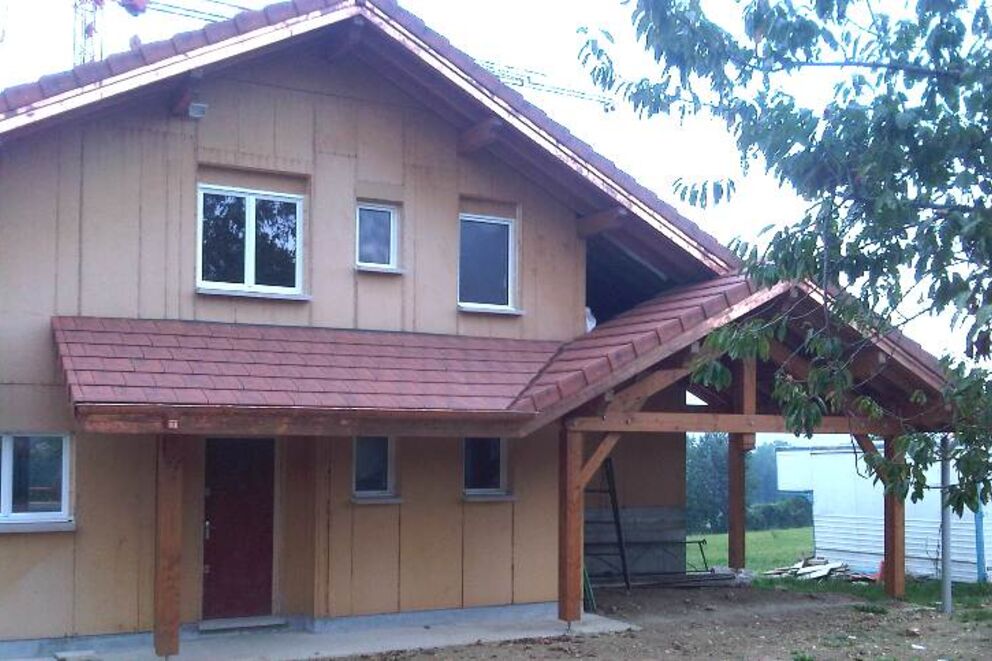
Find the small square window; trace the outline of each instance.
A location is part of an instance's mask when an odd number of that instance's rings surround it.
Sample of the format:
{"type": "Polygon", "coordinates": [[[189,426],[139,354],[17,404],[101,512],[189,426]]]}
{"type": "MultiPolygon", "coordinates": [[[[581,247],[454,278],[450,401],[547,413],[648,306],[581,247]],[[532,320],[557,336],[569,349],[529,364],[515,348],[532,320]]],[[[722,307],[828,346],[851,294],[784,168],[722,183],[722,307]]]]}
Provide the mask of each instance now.
{"type": "Polygon", "coordinates": [[[302,290],[302,197],[213,186],[201,186],[199,190],[199,240],[198,287],[277,294],[299,294],[302,290]]]}
{"type": "Polygon", "coordinates": [[[37,521],[68,521],[68,482],[69,476],[68,437],[49,435],[2,435],[0,439],[0,522],[19,523],[37,521]]]}
{"type": "Polygon", "coordinates": [[[514,278],[513,222],[509,219],[463,214],[460,219],[460,242],[458,300],[460,305],[483,309],[512,309],[514,304],[513,298],[514,278]]]}
{"type": "Polygon", "coordinates": [[[355,437],[353,449],[354,456],[353,491],[356,497],[378,497],[395,495],[393,462],[394,448],[393,440],[387,437],[377,436],[355,437]]]}
{"type": "Polygon", "coordinates": [[[464,438],[464,491],[469,494],[501,494],[506,492],[506,476],[505,441],[499,438],[479,437],[464,438]]]}
{"type": "Polygon", "coordinates": [[[383,269],[398,269],[397,209],[389,206],[366,204],[361,204],[357,210],[356,247],[356,262],[359,267],[369,267],[383,269]]]}

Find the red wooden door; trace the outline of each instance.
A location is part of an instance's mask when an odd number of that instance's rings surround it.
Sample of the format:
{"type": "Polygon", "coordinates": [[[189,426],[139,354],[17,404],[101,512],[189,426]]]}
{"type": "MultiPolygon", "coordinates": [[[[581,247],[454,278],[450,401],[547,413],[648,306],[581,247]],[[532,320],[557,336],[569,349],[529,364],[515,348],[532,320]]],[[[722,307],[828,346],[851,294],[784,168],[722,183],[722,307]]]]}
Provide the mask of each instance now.
{"type": "Polygon", "coordinates": [[[271,615],[273,566],[274,456],[274,442],[270,439],[210,439],[206,441],[203,595],[203,619],[271,615]]]}

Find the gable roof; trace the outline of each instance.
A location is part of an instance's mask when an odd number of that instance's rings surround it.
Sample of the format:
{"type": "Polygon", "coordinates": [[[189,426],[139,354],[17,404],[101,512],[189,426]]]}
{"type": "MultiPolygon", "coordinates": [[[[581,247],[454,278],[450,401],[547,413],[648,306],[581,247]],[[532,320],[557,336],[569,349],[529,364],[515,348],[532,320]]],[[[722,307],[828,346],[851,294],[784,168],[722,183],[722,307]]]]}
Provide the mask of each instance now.
{"type": "Polygon", "coordinates": [[[272,4],[260,10],[243,12],[232,19],[206,25],[201,29],[187,32],[63,72],[45,76],[34,82],[9,88],[0,93],[0,140],[59,117],[70,117],[144,87],[154,86],[242,55],[281,44],[349,20],[362,20],[442,78],[447,84],[474,99],[486,112],[512,128],[516,135],[546,152],[549,156],[664,237],[712,275],[734,272],[741,264],[735,255],[718,241],[596,151],[423,23],[419,18],[398,6],[394,0],[296,0],[272,4]]]}

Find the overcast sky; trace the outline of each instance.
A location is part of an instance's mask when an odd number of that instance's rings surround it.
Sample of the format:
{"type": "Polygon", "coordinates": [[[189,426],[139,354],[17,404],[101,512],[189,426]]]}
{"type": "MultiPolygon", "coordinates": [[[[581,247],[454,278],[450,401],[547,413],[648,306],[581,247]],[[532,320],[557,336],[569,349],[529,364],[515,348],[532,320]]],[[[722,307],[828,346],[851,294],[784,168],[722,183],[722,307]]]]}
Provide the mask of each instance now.
{"type": "MultiPolygon", "coordinates": [[[[745,178],[740,170],[738,153],[722,123],[697,117],[682,123],[667,117],[640,119],[621,104],[608,114],[599,103],[526,90],[521,91],[572,131],[679,208],[687,216],[724,242],[738,236],[752,241],[763,226],[798,219],[804,207],[801,200],[755,168],[745,178]],[[676,202],[671,187],[678,176],[687,179],[734,177],[738,193],[731,203],[704,210],[676,202]]],[[[546,84],[595,92],[576,57],[584,38],[576,32],[581,28],[607,29],[617,38],[619,62],[631,72],[647,72],[651,63],[635,43],[629,21],[629,8],[614,0],[400,0],[402,4],[475,58],[539,72],[537,79],[546,84]]],[[[44,74],[72,66],[73,0],[0,0],[0,87],[35,79],[44,74]]],[[[253,8],[266,5],[266,0],[168,0],[149,4],[160,9],[135,18],[108,0],[100,28],[104,55],[127,49],[132,34],[147,42],[202,25],[204,21],[181,17],[159,10],[195,10],[225,16],[233,15],[236,5],[253,8]]],[[[935,355],[961,352],[963,333],[950,331],[946,319],[920,319],[906,330],[935,355]]],[[[831,86],[819,79],[806,77],[796,81],[804,102],[815,105],[827,100],[831,86]]],[[[903,0],[880,0],[879,5],[905,6],[903,0]]]]}

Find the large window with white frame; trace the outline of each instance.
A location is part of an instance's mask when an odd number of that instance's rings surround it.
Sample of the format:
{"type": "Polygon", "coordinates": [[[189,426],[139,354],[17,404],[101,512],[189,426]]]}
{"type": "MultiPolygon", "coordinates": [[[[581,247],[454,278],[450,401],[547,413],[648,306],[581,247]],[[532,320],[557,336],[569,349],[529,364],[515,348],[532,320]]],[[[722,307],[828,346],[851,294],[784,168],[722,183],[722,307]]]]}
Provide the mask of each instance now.
{"type": "Polygon", "coordinates": [[[384,436],[362,436],[354,438],[353,451],[353,495],[357,498],[378,498],[391,497],[396,496],[394,459],[395,451],[394,439],[384,436]]]}
{"type": "Polygon", "coordinates": [[[466,437],[463,441],[463,467],[464,491],[466,495],[501,495],[508,493],[506,446],[505,439],[493,437],[466,437]]]}
{"type": "Polygon", "coordinates": [[[68,521],[71,517],[69,505],[70,455],[70,441],[67,435],[37,434],[2,434],[0,438],[0,525],[7,524],[68,521]]]}
{"type": "Polygon", "coordinates": [[[470,214],[460,214],[460,242],[458,300],[460,306],[469,309],[501,311],[514,309],[515,265],[514,234],[514,223],[512,219],[470,214]]]}
{"type": "Polygon", "coordinates": [[[356,264],[359,269],[395,271],[399,269],[398,210],[395,206],[364,202],[357,205],[356,218],[356,264]]]}
{"type": "Polygon", "coordinates": [[[210,185],[199,185],[197,284],[199,288],[253,293],[294,295],[302,293],[303,255],[303,197],[295,195],[210,185]]]}

